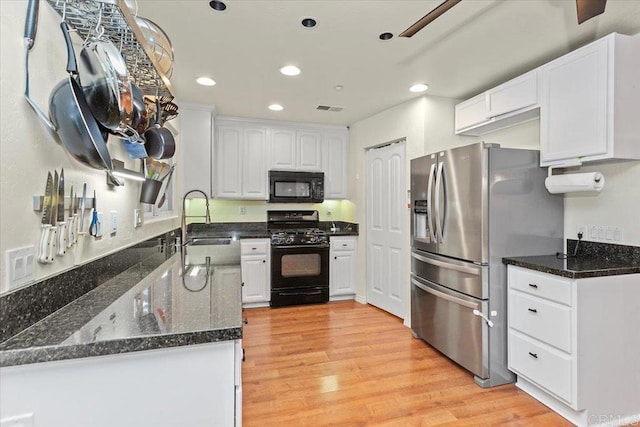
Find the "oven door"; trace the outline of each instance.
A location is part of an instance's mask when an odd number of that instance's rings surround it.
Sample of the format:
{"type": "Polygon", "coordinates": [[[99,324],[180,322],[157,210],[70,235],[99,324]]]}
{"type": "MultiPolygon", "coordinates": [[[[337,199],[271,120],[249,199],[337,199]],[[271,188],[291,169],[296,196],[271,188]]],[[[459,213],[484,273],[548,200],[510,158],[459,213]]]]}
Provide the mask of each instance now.
{"type": "Polygon", "coordinates": [[[327,302],[329,289],[329,245],[315,245],[313,246],[272,246],[271,255],[271,306],[281,306],[308,303],[327,302]]]}

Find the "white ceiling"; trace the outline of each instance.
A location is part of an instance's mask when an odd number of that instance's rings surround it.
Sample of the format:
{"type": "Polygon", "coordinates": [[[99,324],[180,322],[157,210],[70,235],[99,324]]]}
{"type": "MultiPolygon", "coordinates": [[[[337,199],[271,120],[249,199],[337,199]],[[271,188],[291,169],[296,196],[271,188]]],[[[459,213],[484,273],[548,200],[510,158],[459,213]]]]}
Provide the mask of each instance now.
{"type": "Polygon", "coordinates": [[[416,81],[430,84],[429,95],[464,99],[520,74],[611,32],[635,34],[640,32],[640,0],[609,0],[604,14],[577,26],[575,0],[464,0],[411,38],[394,38],[388,41],[378,40],[379,33],[390,32],[396,36],[441,2],[429,0],[226,0],[227,11],[217,12],[210,8],[208,0],[138,0],[138,14],[156,22],[168,33],[174,46],[175,62],[172,83],[177,101],[213,105],[221,115],[347,125],[420,95],[410,93],[407,88],[416,81]],[[284,64],[294,64],[302,68],[302,75],[286,78],[278,72],[284,64]],[[204,75],[211,77],[218,83],[215,87],[204,87],[195,83],[195,78],[204,75]],[[319,25],[311,31],[300,25],[302,17],[314,17],[319,25]],[[317,111],[318,104],[345,107],[341,112],[317,111]],[[284,111],[272,112],[266,108],[271,103],[283,104],[284,111]],[[337,84],[345,87],[340,93],[334,89],[337,84]]]}

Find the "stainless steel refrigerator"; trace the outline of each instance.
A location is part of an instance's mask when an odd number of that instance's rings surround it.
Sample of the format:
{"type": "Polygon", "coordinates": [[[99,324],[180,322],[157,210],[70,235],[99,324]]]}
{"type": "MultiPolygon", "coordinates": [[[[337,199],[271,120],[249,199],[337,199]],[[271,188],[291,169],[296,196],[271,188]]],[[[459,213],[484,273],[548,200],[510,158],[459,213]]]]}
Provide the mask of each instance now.
{"type": "Polygon", "coordinates": [[[412,237],[411,312],[411,326],[414,336],[422,339],[475,375],[475,382],[483,388],[515,381],[515,377],[507,368],[507,297],[506,268],[502,262],[502,257],[548,254],[563,250],[563,196],[549,194],[544,185],[546,170],[539,167],[538,151],[501,148],[494,144],[479,143],[431,154],[411,160],[412,237]]]}

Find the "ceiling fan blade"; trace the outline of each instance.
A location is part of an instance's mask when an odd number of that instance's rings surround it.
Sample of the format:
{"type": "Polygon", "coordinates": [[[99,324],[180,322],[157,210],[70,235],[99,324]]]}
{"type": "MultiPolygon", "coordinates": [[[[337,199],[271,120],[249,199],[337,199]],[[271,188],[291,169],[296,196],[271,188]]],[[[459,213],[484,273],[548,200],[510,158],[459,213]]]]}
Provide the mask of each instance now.
{"type": "Polygon", "coordinates": [[[605,10],[606,2],[608,0],[576,0],[577,15],[578,23],[579,25],[595,16],[602,14],[605,10]]]}
{"type": "Polygon", "coordinates": [[[433,21],[461,1],[462,0],[445,0],[438,6],[432,10],[400,34],[399,37],[411,37],[427,25],[433,21]]]}

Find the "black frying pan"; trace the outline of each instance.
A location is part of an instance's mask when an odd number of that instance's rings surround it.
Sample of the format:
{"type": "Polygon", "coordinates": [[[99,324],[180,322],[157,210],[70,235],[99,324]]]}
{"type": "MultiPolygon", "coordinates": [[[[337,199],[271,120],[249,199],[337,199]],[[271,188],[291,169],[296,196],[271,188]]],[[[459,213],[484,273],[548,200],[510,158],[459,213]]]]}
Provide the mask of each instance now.
{"type": "Polygon", "coordinates": [[[68,59],[67,64],[68,77],[56,85],[49,98],[49,116],[60,138],[68,152],[77,160],[93,168],[111,170],[113,169],[111,158],[106,146],[108,135],[107,130],[101,127],[93,116],[84,96],[83,90],[76,80],[77,66],[73,47],[66,22],[62,22],[60,26],[66,43],[68,59]]]}
{"type": "Polygon", "coordinates": [[[173,135],[170,130],[161,126],[161,120],[162,110],[160,106],[158,98],[156,98],[156,122],[144,133],[145,145],[145,149],[149,157],[158,160],[171,158],[175,153],[175,140],[173,135]]]}

